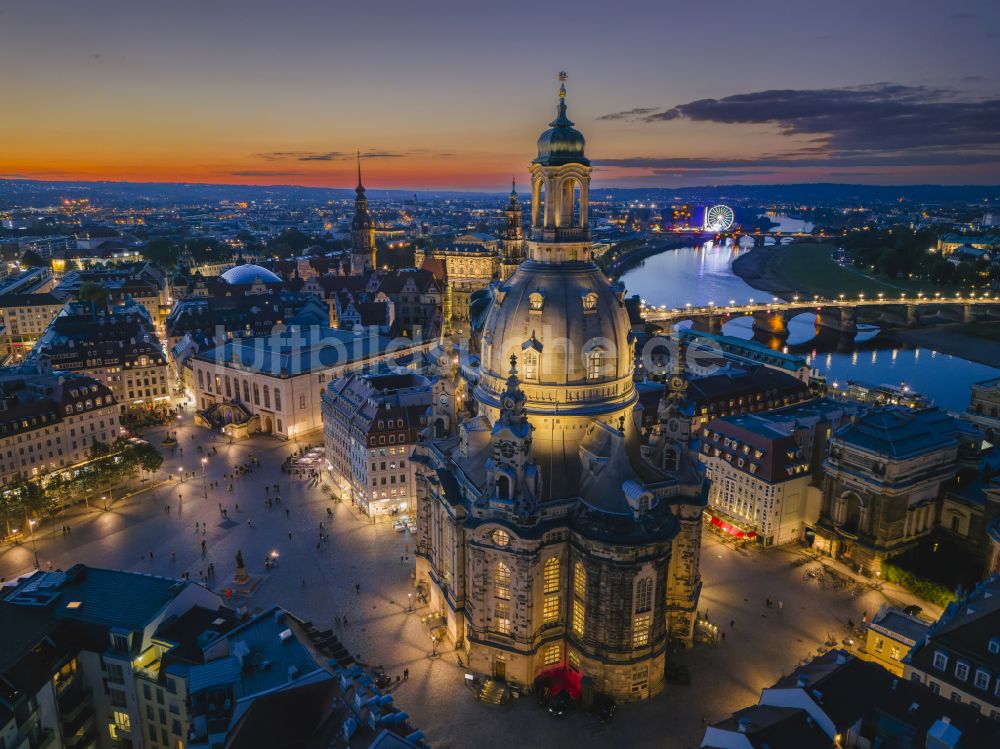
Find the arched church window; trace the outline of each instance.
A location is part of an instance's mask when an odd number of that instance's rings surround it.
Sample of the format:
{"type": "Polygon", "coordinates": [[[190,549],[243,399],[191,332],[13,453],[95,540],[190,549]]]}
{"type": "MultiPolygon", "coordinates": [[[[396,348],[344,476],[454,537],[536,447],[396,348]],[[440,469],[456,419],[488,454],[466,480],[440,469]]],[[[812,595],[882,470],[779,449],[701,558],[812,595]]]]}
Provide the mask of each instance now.
{"type": "Polygon", "coordinates": [[[586,596],[587,582],[587,578],[585,570],[581,562],[576,562],[574,566],[574,593],[577,598],[584,599],[586,596]]]}
{"type": "Polygon", "coordinates": [[[265,384],[263,389],[264,401],[264,407],[269,409],[271,407],[270,400],[270,387],[265,384]]]}
{"type": "Polygon", "coordinates": [[[243,391],[244,397],[243,399],[245,403],[250,403],[250,397],[249,384],[247,380],[243,380],[243,391]]]}
{"type": "Polygon", "coordinates": [[[510,481],[508,477],[504,475],[502,475],[497,478],[497,495],[499,499],[504,500],[510,499],[511,492],[510,491],[510,481]]]}
{"type": "Polygon", "coordinates": [[[635,609],[636,613],[642,613],[650,611],[652,606],[653,581],[651,577],[646,577],[639,580],[636,587],[636,598],[635,609]]]}
{"type": "Polygon", "coordinates": [[[509,567],[502,562],[496,564],[494,575],[494,597],[501,600],[510,600],[511,572],[509,567]]]}
{"type": "Polygon", "coordinates": [[[279,388],[275,387],[274,391],[275,409],[279,411],[281,410],[281,397],[279,388]]]}
{"type": "Polygon", "coordinates": [[[583,637],[585,632],[586,622],[586,606],[585,602],[587,585],[586,574],[582,563],[576,562],[574,566],[574,596],[572,608],[572,629],[575,635],[579,637],[583,637]]]}
{"type": "Polygon", "coordinates": [[[552,557],[545,562],[543,574],[543,592],[546,594],[557,593],[560,586],[560,563],[558,558],[552,557]]]}
{"type": "Polygon", "coordinates": [[[255,405],[260,405],[260,395],[258,383],[254,382],[252,387],[253,391],[253,400],[255,405]]]}

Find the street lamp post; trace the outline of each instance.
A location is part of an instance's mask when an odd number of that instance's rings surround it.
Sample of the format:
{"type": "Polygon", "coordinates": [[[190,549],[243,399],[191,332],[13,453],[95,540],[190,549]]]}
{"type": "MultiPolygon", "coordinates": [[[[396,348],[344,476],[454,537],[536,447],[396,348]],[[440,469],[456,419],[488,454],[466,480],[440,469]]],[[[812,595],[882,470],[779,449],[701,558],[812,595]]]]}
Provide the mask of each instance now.
{"type": "Polygon", "coordinates": [[[408,612],[412,612],[413,610],[413,593],[411,592],[409,593],[408,594],[408,612]]]}
{"type": "Polygon", "coordinates": [[[207,458],[203,457],[202,456],[201,461],[203,473],[203,491],[204,497],[207,501],[207,487],[206,474],[207,458]]]}
{"type": "Polygon", "coordinates": [[[40,568],[35,537],[34,536],[34,527],[37,521],[33,519],[28,519],[29,531],[32,545],[36,570],[40,568]]]}

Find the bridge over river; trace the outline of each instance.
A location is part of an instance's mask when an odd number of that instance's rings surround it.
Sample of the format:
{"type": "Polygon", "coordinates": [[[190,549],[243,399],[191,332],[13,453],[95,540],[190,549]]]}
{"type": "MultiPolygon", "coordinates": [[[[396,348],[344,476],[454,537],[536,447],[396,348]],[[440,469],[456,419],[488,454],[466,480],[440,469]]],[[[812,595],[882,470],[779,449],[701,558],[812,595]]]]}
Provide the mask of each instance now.
{"type": "Polygon", "coordinates": [[[642,314],[644,321],[669,327],[688,320],[695,330],[720,334],[725,323],[738,318],[752,317],[754,332],[782,338],[788,336],[788,321],[804,313],[816,314],[816,327],[835,331],[843,336],[857,333],[859,315],[873,323],[904,327],[914,327],[932,322],[972,322],[980,320],[1000,319],[1000,294],[971,294],[944,296],[939,294],[889,297],[882,294],[872,297],[825,299],[817,297],[806,299],[798,297],[785,301],[775,298],[768,302],[737,303],[732,300],[726,306],[713,303],[702,306],[687,305],[680,308],[642,306],[642,314]]]}

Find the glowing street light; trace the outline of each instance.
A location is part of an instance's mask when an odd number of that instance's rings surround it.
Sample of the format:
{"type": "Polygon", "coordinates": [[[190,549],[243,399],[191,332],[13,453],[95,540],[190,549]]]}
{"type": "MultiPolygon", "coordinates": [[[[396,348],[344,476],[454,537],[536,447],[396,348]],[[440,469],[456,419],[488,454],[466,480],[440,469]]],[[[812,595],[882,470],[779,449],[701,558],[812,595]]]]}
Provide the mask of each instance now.
{"type": "Polygon", "coordinates": [[[30,537],[31,539],[35,563],[35,568],[39,570],[40,566],[37,552],[37,548],[34,533],[34,528],[37,522],[35,519],[29,519],[28,521],[30,537]]]}

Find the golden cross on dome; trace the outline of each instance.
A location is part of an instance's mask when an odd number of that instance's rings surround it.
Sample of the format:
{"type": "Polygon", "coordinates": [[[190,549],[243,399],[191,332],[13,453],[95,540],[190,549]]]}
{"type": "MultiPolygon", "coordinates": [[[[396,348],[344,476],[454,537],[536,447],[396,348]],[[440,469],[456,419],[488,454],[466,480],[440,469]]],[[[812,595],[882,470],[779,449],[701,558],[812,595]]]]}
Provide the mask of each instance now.
{"type": "Polygon", "coordinates": [[[565,83],[568,77],[567,73],[564,71],[559,71],[558,77],[561,83],[559,92],[560,98],[565,98],[566,94],[565,83]]]}

